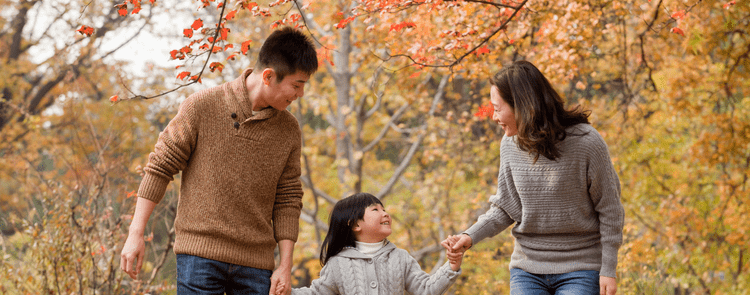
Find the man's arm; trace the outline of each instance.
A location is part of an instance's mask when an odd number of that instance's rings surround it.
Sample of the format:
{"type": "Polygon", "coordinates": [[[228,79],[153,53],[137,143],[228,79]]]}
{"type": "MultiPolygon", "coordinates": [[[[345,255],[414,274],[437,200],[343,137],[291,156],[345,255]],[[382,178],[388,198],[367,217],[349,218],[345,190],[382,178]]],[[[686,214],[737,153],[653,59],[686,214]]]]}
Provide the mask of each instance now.
{"type": "Polygon", "coordinates": [[[144,198],[138,197],[137,200],[135,212],[129,230],[129,234],[122,251],[121,256],[121,269],[127,273],[131,278],[135,280],[141,268],[145,254],[145,244],[143,235],[149,218],[156,204],[157,203],[144,198]]]}
{"type": "Polygon", "coordinates": [[[271,286],[269,295],[274,295],[291,294],[291,272],[293,260],[293,250],[295,242],[291,240],[282,240],[278,242],[280,256],[280,260],[278,268],[273,273],[271,277],[271,286]]]}

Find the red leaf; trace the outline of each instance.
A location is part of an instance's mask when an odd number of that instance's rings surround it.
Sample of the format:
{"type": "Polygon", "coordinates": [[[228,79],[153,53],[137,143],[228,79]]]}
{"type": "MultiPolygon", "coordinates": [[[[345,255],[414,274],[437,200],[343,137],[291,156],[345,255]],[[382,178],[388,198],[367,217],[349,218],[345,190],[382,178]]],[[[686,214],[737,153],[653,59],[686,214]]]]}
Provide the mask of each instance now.
{"type": "Polygon", "coordinates": [[[242,41],[241,47],[241,51],[243,55],[246,55],[248,50],[249,50],[250,44],[252,41],[253,40],[248,40],[243,42],[242,41]]]}
{"type": "Polygon", "coordinates": [[[389,32],[394,30],[399,31],[404,28],[409,28],[416,27],[416,24],[412,22],[401,22],[403,23],[393,24],[391,26],[389,32]]]}
{"type": "Polygon", "coordinates": [[[233,44],[228,44],[224,47],[224,51],[226,51],[231,48],[233,48],[233,44]]]}
{"type": "Polygon", "coordinates": [[[236,54],[232,54],[225,60],[235,60],[236,54]]]}
{"type": "Polygon", "coordinates": [[[722,6],[725,9],[729,9],[730,7],[735,5],[736,3],[737,2],[733,0],[731,1],[730,1],[726,3],[722,6]]]}
{"type": "Polygon", "coordinates": [[[113,102],[117,102],[118,100],[118,95],[113,95],[115,96],[110,97],[110,101],[113,102]]]}
{"type": "Polygon", "coordinates": [[[197,18],[194,22],[191,26],[191,27],[193,30],[197,30],[203,26],[203,23],[201,19],[199,18],[198,20],[197,18]]]}
{"type": "Polygon", "coordinates": [[[133,9],[131,13],[132,14],[137,14],[139,13],[141,9],[140,7],[137,7],[133,9]]]}
{"type": "Polygon", "coordinates": [[[127,9],[125,8],[122,8],[118,9],[118,14],[121,16],[126,16],[127,14],[127,9]]]}
{"type": "Polygon", "coordinates": [[[214,53],[222,51],[222,47],[220,46],[213,46],[212,51],[212,53],[214,53]]]}
{"type": "Polygon", "coordinates": [[[170,50],[171,59],[175,59],[177,58],[177,54],[181,51],[176,50],[172,50],[171,52],[170,50]]]}
{"type": "Polygon", "coordinates": [[[180,49],[180,53],[186,54],[192,52],[192,48],[188,46],[184,46],[184,47],[180,49]]]}
{"type": "Polygon", "coordinates": [[[201,78],[198,77],[198,75],[193,75],[195,76],[191,76],[190,79],[191,80],[199,82],[197,83],[202,83],[201,78]]]}
{"type": "Polygon", "coordinates": [[[183,31],[184,36],[188,38],[192,38],[193,34],[193,30],[189,28],[185,29],[183,31]]]}
{"type": "Polygon", "coordinates": [[[672,33],[678,34],[684,37],[685,35],[682,29],[681,29],[677,27],[673,27],[671,30],[672,33]]]}
{"type": "Polygon", "coordinates": [[[510,39],[508,42],[510,43],[508,44],[512,44],[510,45],[514,44],[515,40],[514,39],[510,39]]]}
{"type": "Polygon", "coordinates": [[[221,28],[219,32],[220,34],[220,39],[218,40],[227,40],[228,34],[230,31],[230,29],[228,28],[221,28]]]}
{"type": "Polygon", "coordinates": [[[479,55],[487,53],[491,52],[490,51],[487,47],[488,46],[483,46],[485,47],[480,47],[482,48],[477,49],[476,54],[479,55]]]}
{"type": "Polygon", "coordinates": [[[682,18],[686,15],[684,10],[681,10],[676,12],[671,15],[671,18],[676,19],[678,20],[682,18]]]}
{"type": "Polygon", "coordinates": [[[86,36],[90,36],[94,33],[94,29],[91,27],[84,25],[82,25],[76,32],[86,36]]]}
{"type": "Polygon", "coordinates": [[[482,105],[484,106],[480,106],[479,109],[474,115],[476,117],[484,118],[485,117],[491,117],[494,110],[493,106],[489,105],[482,105]]]}
{"type": "Polygon", "coordinates": [[[181,80],[186,79],[184,78],[190,75],[190,72],[186,71],[182,71],[184,72],[179,73],[176,78],[179,80],[181,80]]]}
{"type": "Polygon", "coordinates": [[[421,73],[422,72],[419,71],[415,72],[408,77],[408,78],[412,79],[410,78],[415,78],[419,76],[421,73]]]}
{"type": "Polygon", "coordinates": [[[234,18],[237,11],[238,10],[233,10],[229,12],[228,12],[225,17],[225,19],[230,20],[234,18]]]}

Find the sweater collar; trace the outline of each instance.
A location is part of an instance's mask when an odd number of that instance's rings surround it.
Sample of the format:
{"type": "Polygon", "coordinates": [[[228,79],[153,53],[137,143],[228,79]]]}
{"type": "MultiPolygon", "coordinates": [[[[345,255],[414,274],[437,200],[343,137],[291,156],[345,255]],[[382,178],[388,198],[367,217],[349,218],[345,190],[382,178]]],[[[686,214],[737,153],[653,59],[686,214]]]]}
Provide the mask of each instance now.
{"type": "Polygon", "coordinates": [[[249,120],[263,120],[274,116],[279,111],[272,107],[268,107],[259,111],[254,117],[252,114],[252,105],[246,85],[246,79],[253,71],[252,67],[244,70],[238,78],[227,84],[225,99],[231,110],[231,112],[238,115],[238,121],[243,122],[249,120]]]}
{"type": "Polygon", "coordinates": [[[370,259],[390,252],[397,248],[395,245],[386,240],[385,245],[376,252],[373,257],[371,257],[363,253],[352,247],[348,247],[342,250],[337,256],[353,259],[370,259]]]}

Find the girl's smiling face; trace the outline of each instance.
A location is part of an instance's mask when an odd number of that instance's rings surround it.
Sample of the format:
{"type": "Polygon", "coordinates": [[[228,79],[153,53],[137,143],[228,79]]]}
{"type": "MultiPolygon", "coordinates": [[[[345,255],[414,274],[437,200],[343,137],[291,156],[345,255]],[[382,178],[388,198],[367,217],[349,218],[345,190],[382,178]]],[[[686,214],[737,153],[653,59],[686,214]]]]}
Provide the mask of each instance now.
{"type": "Polygon", "coordinates": [[[357,221],[357,224],[352,229],[355,234],[356,240],[360,242],[370,243],[374,243],[382,241],[390,235],[392,231],[391,228],[391,217],[380,204],[367,206],[363,219],[357,221]]]}

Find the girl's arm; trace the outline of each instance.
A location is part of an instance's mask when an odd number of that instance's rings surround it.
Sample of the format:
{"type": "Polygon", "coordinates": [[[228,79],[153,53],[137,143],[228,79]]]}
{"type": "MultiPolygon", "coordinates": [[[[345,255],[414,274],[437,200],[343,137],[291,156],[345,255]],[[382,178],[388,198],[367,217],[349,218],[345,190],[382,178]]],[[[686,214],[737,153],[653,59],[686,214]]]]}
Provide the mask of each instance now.
{"type": "Polygon", "coordinates": [[[293,295],[334,295],[341,294],[338,288],[336,278],[341,276],[335,274],[335,270],[338,266],[333,258],[322,268],[319,279],[313,280],[310,287],[296,288],[291,290],[293,295]]]}
{"type": "Polygon", "coordinates": [[[460,270],[456,272],[452,270],[449,263],[446,263],[439,268],[432,276],[423,271],[416,260],[410,255],[404,251],[407,257],[403,260],[406,265],[404,283],[406,289],[410,294],[417,295],[435,295],[445,293],[450,286],[454,283],[460,274],[460,270]]]}

